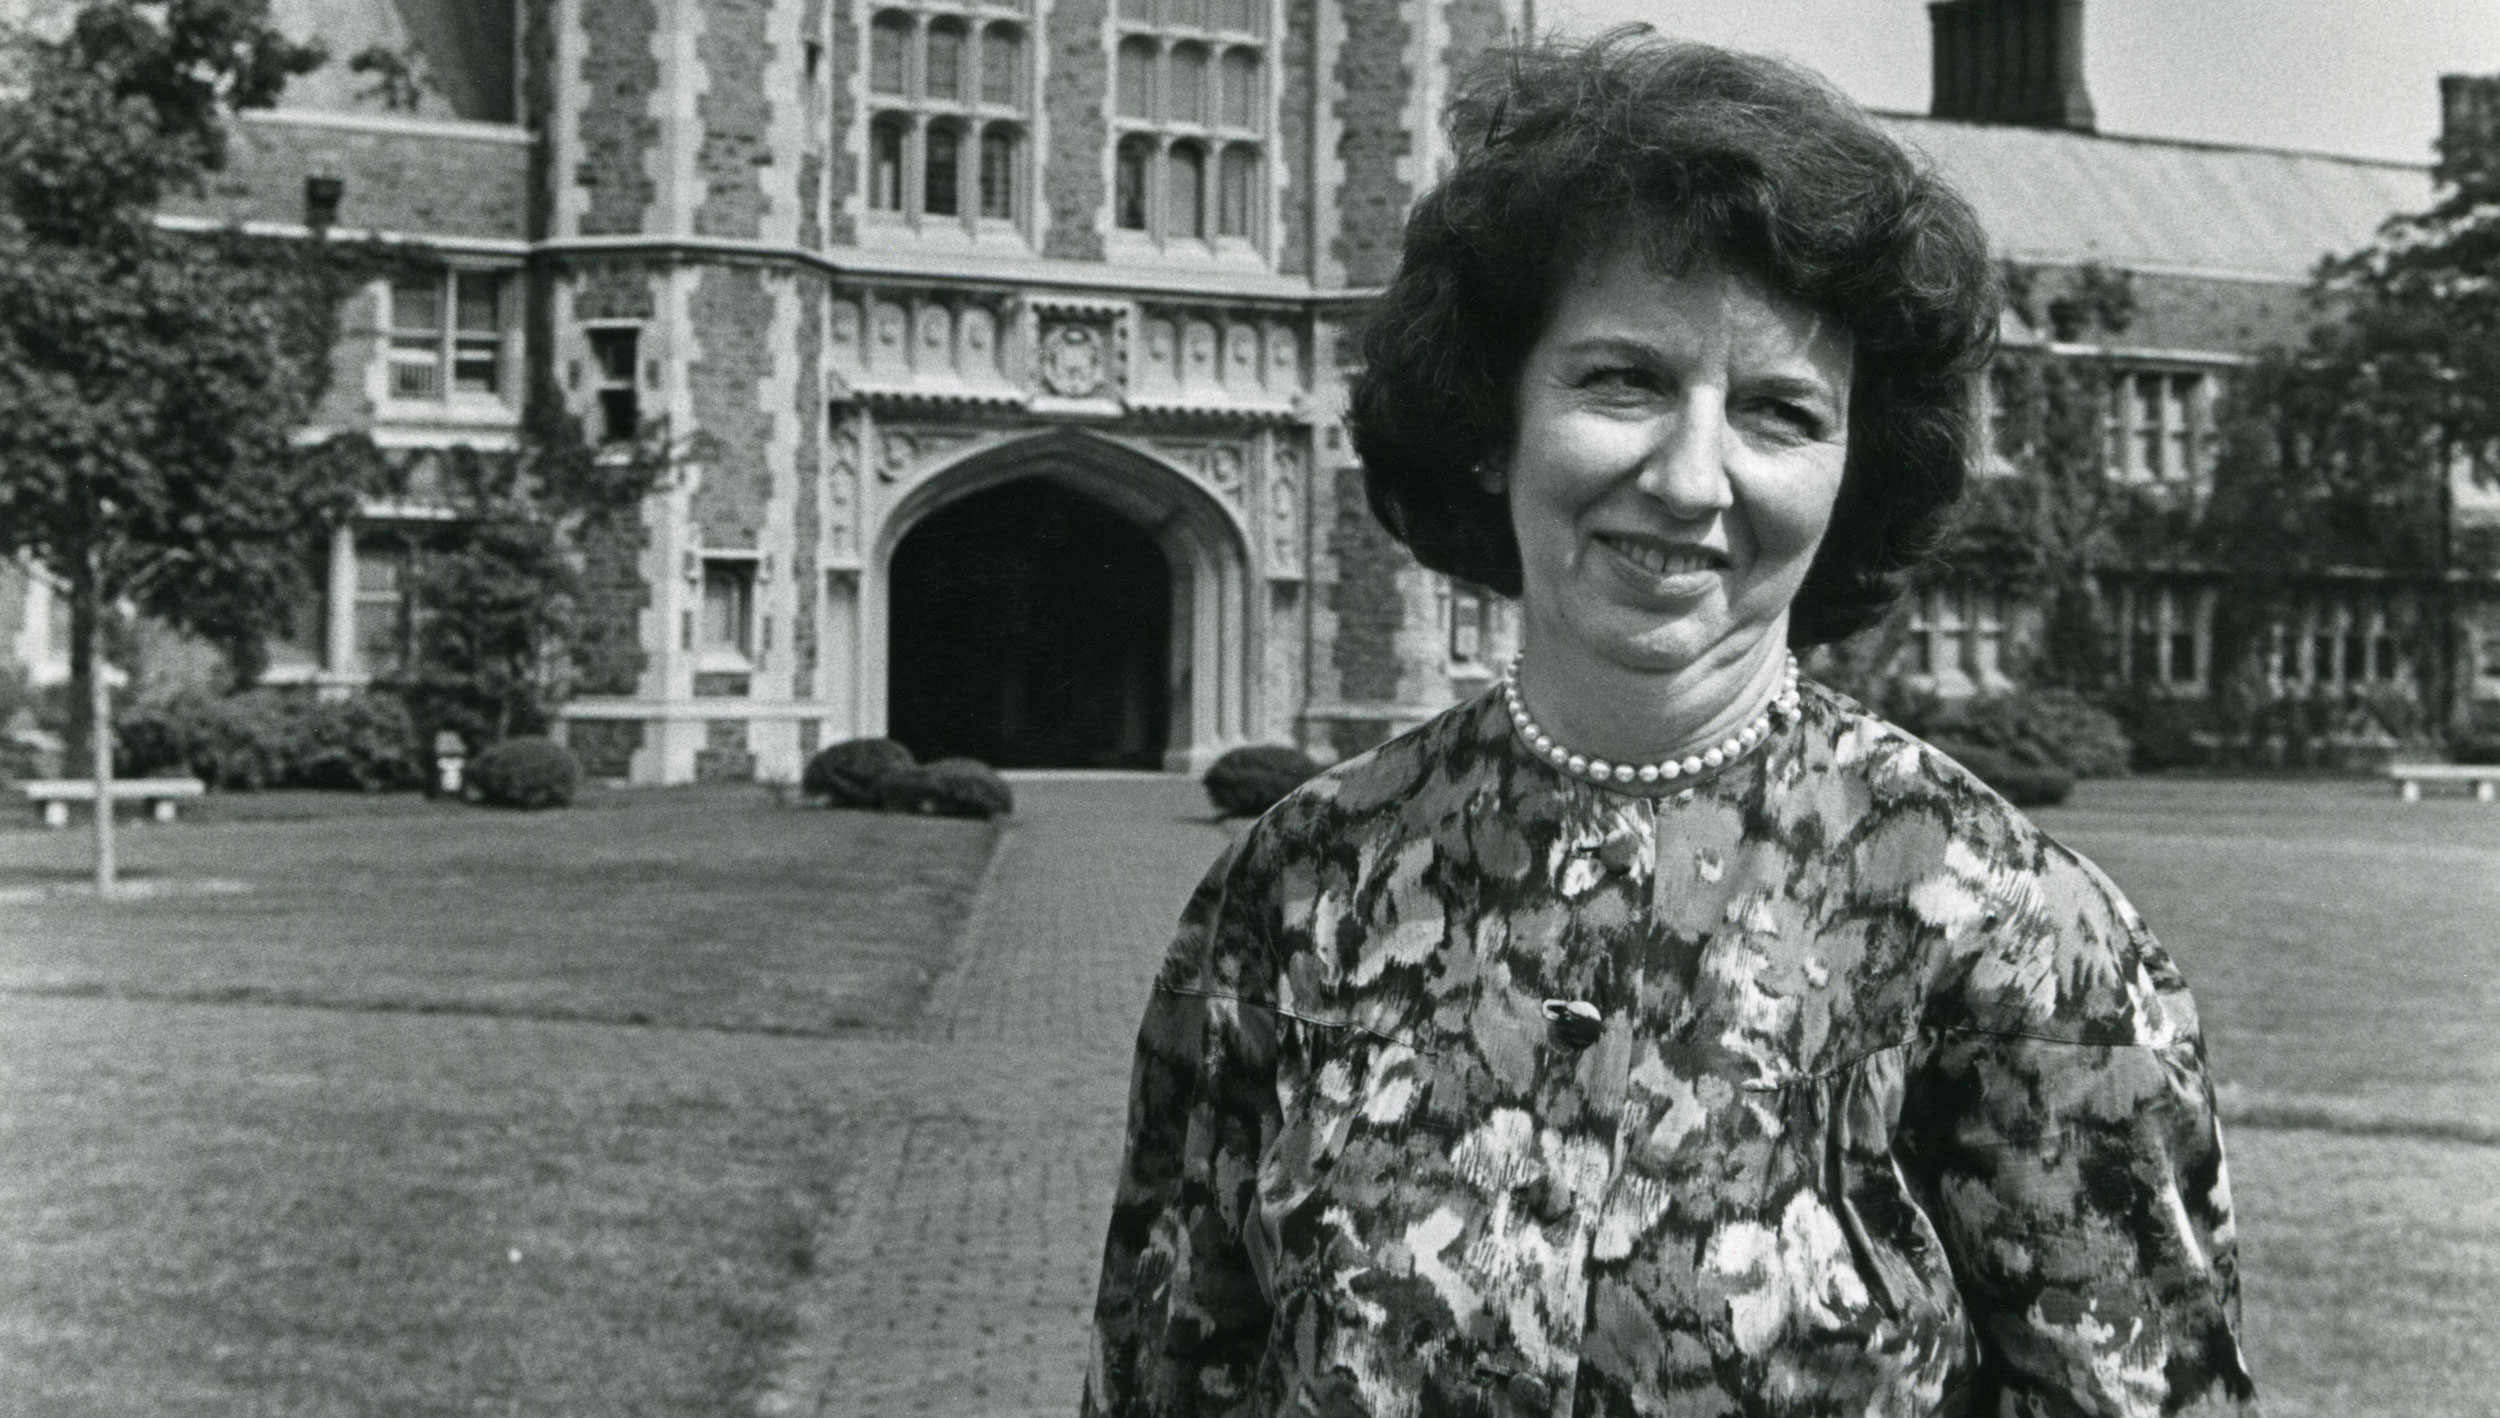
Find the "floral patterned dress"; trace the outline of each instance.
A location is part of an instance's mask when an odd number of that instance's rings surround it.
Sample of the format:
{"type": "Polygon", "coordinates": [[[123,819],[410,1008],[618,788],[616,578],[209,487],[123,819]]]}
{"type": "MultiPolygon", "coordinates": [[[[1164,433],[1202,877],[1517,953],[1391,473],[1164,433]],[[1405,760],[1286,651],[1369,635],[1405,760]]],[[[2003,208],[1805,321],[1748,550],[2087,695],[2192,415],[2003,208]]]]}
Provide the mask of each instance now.
{"type": "Polygon", "coordinates": [[[1534,759],[1489,694],[1311,782],[1235,841],[1190,902],[1138,1038],[1127,1147],[1107,1242],[1084,1410],[1097,1415],[2039,1415],[2253,1414],[2240,1341],[2233,1211],[2194,1006],[2172,962],[2110,882],[1949,760],[1838,695],[1808,684],[1801,718],[1716,776],[1649,796],[1589,786],[1534,759]]]}

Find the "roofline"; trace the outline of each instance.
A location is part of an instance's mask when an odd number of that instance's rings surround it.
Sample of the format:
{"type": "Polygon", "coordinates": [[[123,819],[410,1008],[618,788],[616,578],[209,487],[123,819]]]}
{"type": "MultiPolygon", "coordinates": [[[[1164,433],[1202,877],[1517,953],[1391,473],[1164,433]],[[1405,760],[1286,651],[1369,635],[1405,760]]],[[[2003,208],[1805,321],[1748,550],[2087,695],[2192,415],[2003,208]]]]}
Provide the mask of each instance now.
{"type": "Polygon", "coordinates": [[[2191,149],[2210,152],[2247,153],[2330,161],[2349,165],[2430,175],[2434,164],[2428,161],[2408,161],[2281,146],[2224,142],[2163,136],[2089,132],[2063,128],[1945,118],[1899,110],[1870,108],[1866,110],[1871,116],[1979,129],[2008,129],[2044,133],[2058,133],[2077,138],[2149,146],[2191,149]]]}
{"type": "MultiPolygon", "coordinates": [[[[2075,269],[2095,265],[2104,269],[2157,278],[2171,278],[2304,289],[2312,285],[2314,269],[2298,273],[2257,271],[2224,267],[2210,267],[2091,254],[2005,250],[1992,250],[1992,255],[1999,261],[2027,267],[2075,269]]],[[[2333,253],[2320,252],[2322,259],[2333,253]]]]}

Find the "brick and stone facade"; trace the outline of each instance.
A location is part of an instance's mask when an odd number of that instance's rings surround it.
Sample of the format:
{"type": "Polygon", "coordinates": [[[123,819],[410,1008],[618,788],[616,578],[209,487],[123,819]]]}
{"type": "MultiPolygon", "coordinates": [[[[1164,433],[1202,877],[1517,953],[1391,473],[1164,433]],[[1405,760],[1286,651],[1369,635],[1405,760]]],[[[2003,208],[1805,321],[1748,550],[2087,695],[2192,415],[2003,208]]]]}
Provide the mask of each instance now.
{"type": "MultiPolygon", "coordinates": [[[[1518,24],[1517,0],[1290,0],[1152,11],[1133,0],[542,0],[516,8],[505,111],[483,122],[475,44],[447,45],[429,7],[281,0],[281,23],[308,18],[420,56],[429,88],[416,112],[389,112],[336,81],[304,90],[308,105],[247,119],[233,168],[172,219],[375,232],[420,243],[456,271],[502,272],[498,385],[411,399],[411,297],[377,286],[347,312],[325,428],[368,430],[397,456],[514,437],[523,389],[553,386],[585,421],[661,418],[686,456],[634,529],[605,528],[589,540],[597,652],[566,711],[565,732],[596,773],[653,782],[752,776],[789,780],[819,744],[891,730],[889,686],[926,652],[892,628],[897,605],[931,591],[895,584],[896,553],[932,513],[1036,477],[1112,509],[1171,571],[1171,598],[1142,699],[1161,721],[1129,728],[1122,752],[1189,767],[1241,742],[1296,741],[1335,757],[1423,717],[1482,682],[1499,645],[1470,637],[1454,659],[1447,586],[1414,568],[1360,513],[1361,483],[1338,428],[1345,316],[1391,268],[1405,209],[1438,157],[1431,119],[1455,67],[1518,24]],[[1256,135],[1248,194],[1158,186],[1153,230],[1130,231],[1116,207],[1114,19],[1145,17],[1257,56],[1254,94],[1223,93],[1225,124],[1256,135]],[[999,145],[1014,169],[949,199],[929,132],[965,108],[963,175],[989,160],[979,107],[1015,93],[999,145]],[[876,126],[905,74],[917,116],[910,179],[880,201],[876,126]],[[939,31],[1018,41],[1013,64],[929,50],[939,31]],[[872,34],[882,16],[923,48],[881,62],[872,34]],[[332,210],[315,214],[313,178],[328,179],[332,210]]],[[[353,684],[374,670],[368,626],[389,612],[373,537],[422,509],[382,507],[334,540],[329,633],[300,671],[323,684],[353,684]]]]}
{"type": "MultiPolygon", "coordinates": [[[[1437,115],[1468,58],[1515,32],[1523,0],[527,0],[505,7],[405,0],[279,0],[280,22],[418,53],[429,87],[416,112],[388,112],[333,72],[298,90],[298,107],[245,119],[232,168],[169,220],[381,233],[423,244],[447,269],[439,300],[379,283],[348,309],[324,429],[364,429],[399,456],[514,438],[524,389],[555,388],[589,427],[660,419],[686,456],[635,526],[594,530],[585,620],[596,643],[565,712],[565,733],[595,773],[647,782],[795,777],[815,746],[858,735],[922,733],[894,710],[952,692],[928,675],[950,647],[913,642],[908,625],[1022,623],[1041,598],[996,589],[1081,570],[1089,549],[987,542],[959,554],[912,538],[928,519],[1036,481],[1116,514],[1132,552],[1169,568],[1168,592],[1103,615],[1154,642],[1085,650],[1087,625],[1058,625],[1068,655],[1128,652],[1126,700],[1095,705],[1101,741],[1076,749],[1036,728],[1002,758],[1195,766],[1241,742],[1297,742],[1325,759],[1357,751],[1485,684],[1516,642],[1512,608],[1420,570],[1373,522],[1341,427],[1350,316],[1394,267],[1405,211],[1447,159],[1437,115]],[[1121,91],[1120,36],[1150,26],[1163,47],[1152,99],[1121,91]],[[1120,146],[1151,107],[1161,166],[1130,168],[1120,146]]],[[[2422,168],[2096,136],[2081,94],[1996,94],[1966,74],[1955,119],[1886,119],[1968,189],[2007,257],[2053,278],[2086,262],[2133,272],[2139,315],[2125,355],[2151,376],[2219,375],[2297,329],[2308,266],[2428,196],[2422,168]],[[2247,226],[2158,206],[2184,192],[2226,195],[2247,226]]],[[[378,550],[424,515],[400,505],[334,538],[326,634],[279,667],[333,687],[362,682],[391,608],[378,550]]],[[[1934,605],[1919,620],[1969,690],[1991,684],[1985,607],[1934,605]]],[[[1052,645],[981,692],[1002,720],[1046,712],[1052,645]]],[[[2164,633],[2206,614],[2192,589],[2146,602],[2164,633]]]]}

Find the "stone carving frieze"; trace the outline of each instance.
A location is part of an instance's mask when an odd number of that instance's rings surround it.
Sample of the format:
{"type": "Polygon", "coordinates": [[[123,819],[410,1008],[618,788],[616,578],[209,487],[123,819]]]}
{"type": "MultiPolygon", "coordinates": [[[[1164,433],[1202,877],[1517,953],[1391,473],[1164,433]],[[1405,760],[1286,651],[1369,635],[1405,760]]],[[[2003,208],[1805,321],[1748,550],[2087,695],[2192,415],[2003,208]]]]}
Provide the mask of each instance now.
{"type": "Polygon", "coordinates": [[[933,470],[955,460],[981,437],[977,432],[930,426],[881,426],[876,441],[876,476],[880,482],[889,486],[908,485],[933,470]]]}
{"type": "Polygon", "coordinates": [[[877,287],[839,290],[830,298],[826,324],[830,363],[846,383],[871,395],[992,398],[1013,397],[1006,333],[1010,326],[1007,297],[993,293],[877,287]]]}
{"type": "Polygon", "coordinates": [[[1132,382],[1134,396],[1151,403],[1185,407],[1277,408],[1288,406],[1308,392],[1301,330],[1292,320],[1253,313],[1150,305],[1141,310],[1139,334],[1141,353],[1132,382]]]}

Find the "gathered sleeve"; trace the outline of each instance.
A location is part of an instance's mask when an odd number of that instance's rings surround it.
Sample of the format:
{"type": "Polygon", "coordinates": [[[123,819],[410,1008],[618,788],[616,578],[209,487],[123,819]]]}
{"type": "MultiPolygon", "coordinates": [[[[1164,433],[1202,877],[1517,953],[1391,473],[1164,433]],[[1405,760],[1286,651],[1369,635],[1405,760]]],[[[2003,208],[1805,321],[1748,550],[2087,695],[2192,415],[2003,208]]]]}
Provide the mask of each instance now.
{"type": "Polygon", "coordinates": [[[1273,1315],[1256,1229],[1258,1159],[1279,1113],[1274,1082],[1277,1017],[1263,979],[1264,907],[1245,836],[1217,862],[1191,900],[1146,1008],[1135,1049],[1125,1146],[1104,1253],[1082,1411],[1089,1418],[1188,1418],[1249,1410],[1273,1315]]]}
{"type": "Polygon", "coordinates": [[[1901,1135],[1977,1330],[1982,1358],[1977,1391],[1952,1411],[2015,1418],[2154,1418],[2158,1415],[2254,1415],[2254,1393],[2242,1352],[2235,1226],[2227,1170],[2194,1004],[2167,954],[2107,881],[2081,862],[2075,875],[2032,894],[2001,937],[1970,959],[1905,1094],[1901,1135]]]}

